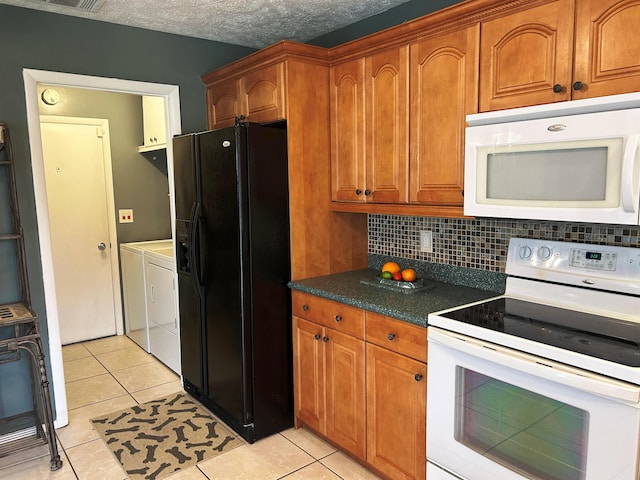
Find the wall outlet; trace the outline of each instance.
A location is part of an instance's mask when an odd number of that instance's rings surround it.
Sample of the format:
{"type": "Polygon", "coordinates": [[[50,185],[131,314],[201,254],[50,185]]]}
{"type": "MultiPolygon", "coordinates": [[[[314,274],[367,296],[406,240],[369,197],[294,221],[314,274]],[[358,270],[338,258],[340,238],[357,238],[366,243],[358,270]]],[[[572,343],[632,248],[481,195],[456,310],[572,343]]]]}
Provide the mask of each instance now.
{"type": "Polygon", "coordinates": [[[131,209],[119,209],[119,223],[133,223],[133,210],[131,209]]]}
{"type": "Polygon", "coordinates": [[[422,252],[433,253],[433,240],[432,231],[426,231],[420,230],[420,251],[422,252]]]}

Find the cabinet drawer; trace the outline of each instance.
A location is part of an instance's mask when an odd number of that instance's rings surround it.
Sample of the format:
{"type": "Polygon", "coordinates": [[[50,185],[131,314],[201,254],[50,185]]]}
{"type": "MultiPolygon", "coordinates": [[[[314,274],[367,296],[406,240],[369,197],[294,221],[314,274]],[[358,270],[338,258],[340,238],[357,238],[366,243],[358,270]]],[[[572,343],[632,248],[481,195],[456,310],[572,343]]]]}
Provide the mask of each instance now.
{"type": "Polygon", "coordinates": [[[361,339],[364,339],[364,311],[358,308],[305,293],[294,291],[292,294],[292,311],[293,315],[301,317],[361,339]]]}
{"type": "Polygon", "coordinates": [[[366,312],[366,341],[380,346],[423,362],[427,362],[427,333],[426,328],[397,320],[376,313],[366,312]]]}

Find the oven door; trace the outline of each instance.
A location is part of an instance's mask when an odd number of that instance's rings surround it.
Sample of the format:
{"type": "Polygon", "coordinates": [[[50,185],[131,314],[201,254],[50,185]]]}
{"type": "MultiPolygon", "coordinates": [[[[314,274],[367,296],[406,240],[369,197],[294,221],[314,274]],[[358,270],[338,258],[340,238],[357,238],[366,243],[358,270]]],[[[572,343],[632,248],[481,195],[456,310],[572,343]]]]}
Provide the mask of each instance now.
{"type": "Polygon", "coordinates": [[[427,412],[427,449],[429,462],[444,468],[467,480],[637,480],[640,424],[640,387],[498,346],[433,327],[428,327],[429,366],[427,412]]]}

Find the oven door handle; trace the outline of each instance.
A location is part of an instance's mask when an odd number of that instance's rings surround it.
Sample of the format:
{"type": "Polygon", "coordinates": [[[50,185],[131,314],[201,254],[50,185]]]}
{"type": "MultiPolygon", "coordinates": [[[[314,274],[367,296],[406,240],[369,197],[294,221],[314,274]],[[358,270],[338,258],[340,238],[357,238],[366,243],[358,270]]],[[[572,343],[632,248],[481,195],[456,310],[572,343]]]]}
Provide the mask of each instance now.
{"type": "MultiPolygon", "coordinates": [[[[432,327],[428,327],[428,343],[434,342],[490,362],[504,366],[510,369],[536,376],[566,386],[640,407],[640,387],[638,386],[595,374],[542,358],[462,335],[432,327]]],[[[432,364],[429,368],[434,368],[432,364]]]]}

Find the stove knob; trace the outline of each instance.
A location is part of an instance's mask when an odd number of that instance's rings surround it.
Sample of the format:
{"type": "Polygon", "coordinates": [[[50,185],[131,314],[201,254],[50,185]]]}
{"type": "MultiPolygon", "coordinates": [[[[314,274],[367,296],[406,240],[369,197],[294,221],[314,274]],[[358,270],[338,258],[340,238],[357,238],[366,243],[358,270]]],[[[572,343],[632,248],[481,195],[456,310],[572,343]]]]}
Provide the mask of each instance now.
{"type": "Polygon", "coordinates": [[[538,256],[541,260],[545,261],[549,259],[551,256],[552,252],[551,248],[550,248],[546,246],[543,246],[539,248],[538,252],[538,256]]]}
{"type": "Polygon", "coordinates": [[[529,246],[525,245],[525,246],[520,247],[519,254],[520,258],[524,260],[528,260],[531,258],[532,252],[531,248],[529,246]]]}

